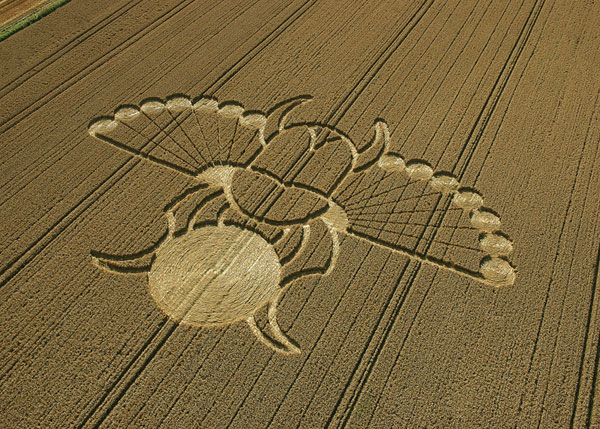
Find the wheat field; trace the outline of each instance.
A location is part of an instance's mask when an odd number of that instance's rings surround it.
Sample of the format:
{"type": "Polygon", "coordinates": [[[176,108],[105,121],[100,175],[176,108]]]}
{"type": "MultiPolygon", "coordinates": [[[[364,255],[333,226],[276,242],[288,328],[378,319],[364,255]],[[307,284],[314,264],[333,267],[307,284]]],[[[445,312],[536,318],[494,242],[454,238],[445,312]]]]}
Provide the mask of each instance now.
{"type": "Polygon", "coordinates": [[[560,0],[244,1],[143,0],[104,2],[74,0],[0,43],[0,427],[102,427],[234,428],[600,427],[599,373],[600,351],[600,77],[600,2],[560,0]]]}

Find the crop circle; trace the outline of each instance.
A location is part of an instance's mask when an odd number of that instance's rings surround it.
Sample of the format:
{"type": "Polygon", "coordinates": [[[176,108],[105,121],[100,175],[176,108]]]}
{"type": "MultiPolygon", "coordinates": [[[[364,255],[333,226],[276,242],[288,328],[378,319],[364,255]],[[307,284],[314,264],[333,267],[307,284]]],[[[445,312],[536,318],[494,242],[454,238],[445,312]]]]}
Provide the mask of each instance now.
{"type": "Polygon", "coordinates": [[[275,297],[279,290],[280,273],[281,267],[276,253],[271,245],[257,233],[232,226],[206,226],[189,232],[180,237],[167,239],[157,250],[155,260],[148,275],[150,292],[157,304],[168,316],[177,321],[192,325],[216,325],[227,324],[252,316],[257,310],[275,297]]]}

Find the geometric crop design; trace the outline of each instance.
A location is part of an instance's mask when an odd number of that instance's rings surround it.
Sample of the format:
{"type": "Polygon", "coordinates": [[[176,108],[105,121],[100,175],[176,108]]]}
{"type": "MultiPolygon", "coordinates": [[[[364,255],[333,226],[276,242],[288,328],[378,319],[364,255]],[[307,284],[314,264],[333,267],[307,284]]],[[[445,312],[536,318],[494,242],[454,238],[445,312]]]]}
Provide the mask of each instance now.
{"type": "Polygon", "coordinates": [[[98,267],[113,273],[146,276],[151,296],[161,310],[176,322],[197,326],[216,326],[245,320],[259,340],[279,353],[299,353],[301,348],[278,327],[277,308],[283,293],[296,278],[328,275],[338,263],[340,237],[345,235],[496,288],[514,283],[516,272],[506,258],[512,251],[512,242],[501,232],[499,215],[483,207],[483,197],[472,189],[463,188],[450,173],[436,172],[423,160],[406,160],[390,150],[390,135],[385,121],[375,120],[371,139],[359,146],[341,131],[322,123],[290,123],[291,112],[311,97],[298,97],[279,104],[268,113],[246,109],[237,102],[219,102],[207,96],[192,100],[184,96],[171,96],[167,100],[147,99],[139,105],[119,106],[110,117],[100,117],[89,124],[90,135],[133,156],[194,179],[198,184],[177,197],[164,209],[169,232],[151,247],[129,255],[112,255],[92,250],[92,260],[98,267]],[[269,336],[257,326],[256,311],[267,306],[269,336]]]}

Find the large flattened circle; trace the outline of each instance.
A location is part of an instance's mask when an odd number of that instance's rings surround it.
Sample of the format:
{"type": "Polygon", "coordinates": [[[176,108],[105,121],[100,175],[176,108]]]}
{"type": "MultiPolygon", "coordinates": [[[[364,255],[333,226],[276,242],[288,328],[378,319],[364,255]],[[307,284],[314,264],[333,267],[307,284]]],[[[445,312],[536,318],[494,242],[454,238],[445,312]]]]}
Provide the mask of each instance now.
{"type": "Polygon", "coordinates": [[[180,237],[167,239],[156,252],[155,258],[148,276],[150,292],[159,307],[171,318],[182,323],[199,326],[228,324],[250,316],[278,294],[281,266],[273,246],[256,233],[233,226],[207,226],[199,229],[190,231],[180,237]]]}

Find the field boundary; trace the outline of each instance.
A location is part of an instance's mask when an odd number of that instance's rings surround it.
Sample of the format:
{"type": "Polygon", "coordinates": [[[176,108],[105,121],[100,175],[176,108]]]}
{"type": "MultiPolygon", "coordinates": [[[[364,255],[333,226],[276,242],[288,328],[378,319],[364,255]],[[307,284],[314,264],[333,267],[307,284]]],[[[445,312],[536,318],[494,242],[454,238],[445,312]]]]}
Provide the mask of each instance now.
{"type": "Polygon", "coordinates": [[[30,11],[24,16],[14,21],[8,21],[6,26],[0,29],[0,42],[6,39],[20,30],[41,19],[60,7],[71,1],[72,0],[54,0],[56,1],[51,1],[30,11]]]}

